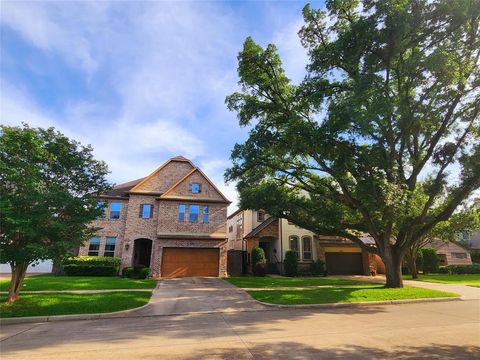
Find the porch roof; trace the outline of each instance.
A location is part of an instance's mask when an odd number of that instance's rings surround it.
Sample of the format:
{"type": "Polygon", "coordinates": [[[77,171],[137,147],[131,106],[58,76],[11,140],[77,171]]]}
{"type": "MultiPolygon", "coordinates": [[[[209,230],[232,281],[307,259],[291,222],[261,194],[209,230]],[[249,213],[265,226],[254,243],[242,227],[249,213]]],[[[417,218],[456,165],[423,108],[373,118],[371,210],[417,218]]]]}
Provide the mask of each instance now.
{"type": "Polygon", "coordinates": [[[246,239],[251,238],[257,235],[268,226],[277,220],[277,218],[272,216],[270,217],[264,221],[245,236],[246,239]]]}

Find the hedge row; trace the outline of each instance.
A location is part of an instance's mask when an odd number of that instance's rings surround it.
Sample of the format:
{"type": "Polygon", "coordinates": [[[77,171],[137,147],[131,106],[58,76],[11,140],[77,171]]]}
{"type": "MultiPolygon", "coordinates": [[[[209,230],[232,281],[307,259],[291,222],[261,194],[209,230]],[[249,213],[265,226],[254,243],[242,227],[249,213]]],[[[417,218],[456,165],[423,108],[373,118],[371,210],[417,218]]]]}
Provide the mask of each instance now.
{"type": "Polygon", "coordinates": [[[118,272],[118,266],[109,266],[97,265],[93,266],[89,265],[84,265],[70,264],[68,265],[64,265],[63,268],[64,272],[69,276],[116,276],[118,272]]]}
{"type": "Polygon", "coordinates": [[[112,257],[90,256],[78,256],[76,257],[70,257],[63,260],[63,265],[71,265],[106,266],[111,266],[120,267],[121,259],[116,257],[112,257]]]}
{"type": "Polygon", "coordinates": [[[439,273],[448,274],[480,274],[480,264],[474,264],[470,265],[451,265],[440,267],[439,272],[439,273]]]}
{"type": "Polygon", "coordinates": [[[151,269],[147,267],[127,267],[122,270],[122,277],[132,278],[137,279],[145,279],[149,277],[150,275],[151,269]]]}

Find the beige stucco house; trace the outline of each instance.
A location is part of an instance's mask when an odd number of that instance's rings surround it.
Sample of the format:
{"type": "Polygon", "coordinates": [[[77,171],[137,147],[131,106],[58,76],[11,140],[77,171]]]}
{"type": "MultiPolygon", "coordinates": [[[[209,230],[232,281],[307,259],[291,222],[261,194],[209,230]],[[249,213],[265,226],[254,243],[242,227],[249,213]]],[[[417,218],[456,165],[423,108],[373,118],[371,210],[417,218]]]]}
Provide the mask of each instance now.
{"type": "Polygon", "coordinates": [[[101,195],[101,201],[106,202],[106,211],[103,217],[96,220],[92,225],[101,228],[94,237],[79,250],[80,255],[114,256],[122,259],[121,267],[136,266],[144,266],[152,268],[152,277],[213,276],[225,276],[227,272],[227,238],[226,231],[227,209],[230,202],[207,177],[204,173],[189,160],[181,156],[177,156],[168,160],[148,176],[116,186],[108,193],[101,195]]]}
{"type": "Polygon", "coordinates": [[[378,256],[366,252],[350,240],[334,237],[319,236],[310,231],[297,226],[284,219],[273,217],[261,210],[247,210],[239,209],[229,216],[227,222],[228,250],[228,268],[229,274],[237,274],[251,272],[251,249],[257,245],[264,249],[268,264],[274,264],[279,273],[283,272],[283,263],[286,251],[290,249],[296,250],[300,268],[308,268],[311,263],[318,260],[325,262],[328,274],[359,274],[384,273],[384,265],[378,256]]]}

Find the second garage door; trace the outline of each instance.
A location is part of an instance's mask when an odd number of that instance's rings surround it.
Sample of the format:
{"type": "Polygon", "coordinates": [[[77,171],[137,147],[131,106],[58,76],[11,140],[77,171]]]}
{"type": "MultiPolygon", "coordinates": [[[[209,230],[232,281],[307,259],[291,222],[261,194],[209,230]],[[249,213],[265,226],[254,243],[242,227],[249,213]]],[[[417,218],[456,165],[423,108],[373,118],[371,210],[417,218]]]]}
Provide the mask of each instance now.
{"type": "Polygon", "coordinates": [[[212,276],[217,277],[219,274],[219,249],[203,248],[164,248],[163,250],[161,272],[162,277],[179,277],[202,276],[212,276]]]}
{"type": "Polygon", "coordinates": [[[363,268],[362,253],[353,253],[331,252],[326,252],[326,266],[328,274],[346,275],[363,274],[363,268]]]}

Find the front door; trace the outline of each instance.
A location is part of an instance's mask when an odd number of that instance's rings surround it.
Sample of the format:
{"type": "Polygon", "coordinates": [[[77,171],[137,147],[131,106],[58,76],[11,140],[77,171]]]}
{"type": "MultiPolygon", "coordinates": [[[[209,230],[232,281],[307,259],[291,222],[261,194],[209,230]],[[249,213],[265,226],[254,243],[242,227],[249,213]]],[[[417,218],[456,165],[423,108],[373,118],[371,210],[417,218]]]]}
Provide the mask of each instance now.
{"type": "Polygon", "coordinates": [[[265,256],[267,263],[271,261],[270,256],[270,243],[268,242],[260,242],[259,245],[259,247],[263,249],[265,254],[265,256]]]}

